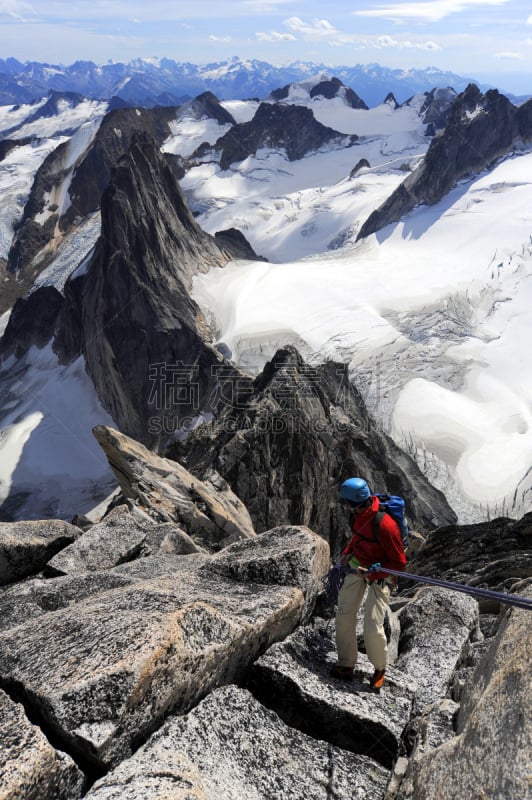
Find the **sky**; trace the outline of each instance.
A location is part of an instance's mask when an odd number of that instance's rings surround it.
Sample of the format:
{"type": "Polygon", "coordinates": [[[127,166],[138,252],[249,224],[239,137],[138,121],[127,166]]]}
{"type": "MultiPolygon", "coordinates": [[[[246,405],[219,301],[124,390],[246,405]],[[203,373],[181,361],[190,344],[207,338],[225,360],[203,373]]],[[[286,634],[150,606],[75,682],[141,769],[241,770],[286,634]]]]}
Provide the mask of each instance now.
{"type": "Polygon", "coordinates": [[[128,61],[134,58],[162,57],[202,64],[234,57],[257,58],[280,66],[298,60],[318,62],[331,66],[376,63],[393,68],[421,68],[433,66],[484,82],[493,82],[511,93],[532,92],[532,5],[529,0],[443,0],[374,2],[370,0],[207,0],[151,0],[47,0],[0,0],[0,56],[66,65],[83,58],[102,64],[109,60],[128,61]]]}

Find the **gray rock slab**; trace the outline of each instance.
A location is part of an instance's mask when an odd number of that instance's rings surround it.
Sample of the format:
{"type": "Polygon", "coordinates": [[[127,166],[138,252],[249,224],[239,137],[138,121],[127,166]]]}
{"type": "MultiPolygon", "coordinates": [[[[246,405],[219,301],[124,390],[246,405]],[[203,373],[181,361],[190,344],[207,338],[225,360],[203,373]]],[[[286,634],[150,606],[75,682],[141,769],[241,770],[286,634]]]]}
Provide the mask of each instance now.
{"type": "Polygon", "coordinates": [[[86,797],[90,800],[142,800],[149,797],[167,800],[294,800],[329,800],[333,798],[348,798],[352,800],[380,800],[388,780],[388,771],[367,757],[348,752],[306,735],[284,724],[277,714],[261,705],[246,691],[234,685],[215,690],[186,716],[172,718],[132,757],[96,783],[86,797]]]}
{"type": "MultiPolygon", "coordinates": [[[[479,662],[465,691],[458,717],[457,735],[411,764],[398,796],[401,800],[453,800],[464,797],[502,800],[530,798],[530,755],[532,751],[532,647],[529,611],[513,608],[507,614],[485,657],[479,662]]],[[[529,587],[526,596],[532,596],[532,592],[529,587]]]]}
{"type": "Polygon", "coordinates": [[[404,675],[393,667],[388,668],[384,687],[378,694],[370,689],[369,680],[373,673],[373,668],[366,656],[360,653],[353,681],[347,682],[332,678],[328,672],[336,662],[333,625],[318,622],[314,625],[300,628],[284,641],[274,645],[250,667],[247,685],[260,700],[274,710],[289,724],[311,735],[353,752],[367,754],[389,769],[398,754],[401,737],[410,717],[415,686],[406,680],[404,675]]]}
{"type": "Polygon", "coordinates": [[[92,526],[73,543],[64,548],[48,562],[44,573],[50,575],[65,575],[106,569],[131,560],[140,555],[147,535],[147,528],[136,521],[125,506],[119,506],[114,509],[99,523],[92,526]]]}
{"type": "Polygon", "coordinates": [[[155,526],[148,531],[142,550],[142,555],[160,553],[180,555],[184,555],[201,552],[206,552],[203,547],[198,546],[190,536],[177,525],[173,523],[163,523],[155,526]]]}
{"type": "Polygon", "coordinates": [[[304,526],[278,526],[251,540],[234,543],[213,557],[203,569],[246,583],[293,585],[295,579],[305,595],[305,605],[304,620],[308,617],[313,608],[316,597],[323,585],[323,578],[329,567],[329,547],[325,540],[304,526]]]}
{"type": "Polygon", "coordinates": [[[134,561],[98,573],[84,573],[47,579],[35,578],[16,584],[0,587],[0,631],[15,627],[43,614],[65,608],[98,594],[114,589],[131,585],[135,581],[155,580],[160,577],[168,577],[178,581],[180,572],[188,573],[204,564],[208,556],[188,555],[189,561],[178,556],[160,553],[156,556],[143,558],[138,564],[134,561]]]}
{"type": "Polygon", "coordinates": [[[450,684],[464,647],[474,630],[478,628],[479,615],[477,602],[469,595],[433,587],[421,589],[416,595],[399,613],[401,632],[398,657],[394,666],[418,681],[419,685],[414,703],[416,713],[420,713],[426,705],[433,703],[445,695],[450,684]]]}
{"type": "Polygon", "coordinates": [[[216,551],[238,540],[256,536],[252,521],[246,508],[222,477],[212,470],[205,474],[203,481],[195,477],[179,463],[159,456],[132,439],[109,427],[97,426],[92,432],[104,451],[126,497],[132,499],[149,512],[155,521],[177,523],[200,546],[210,551],[216,551]]]}
{"type": "Polygon", "coordinates": [[[0,799],[5,800],[75,800],[81,796],[84,780],[84,776],[69,756],[53,748],[39,728],[29,722],[21,704],[13,701],[0,689],[0,799]]]}
{"type": "MultiPolygon", "coordinates": [[[[289,634],[301,620],[305,610],[308,575],[315,569],[301,561],[301,574],[294,573],[292,586],[243,583],[204,569],[209,557],[194,554],[185,556],[160,556],[140,559],[105,573],[92,573],[98,581],[102,575],[129,579],[130,583],[98,592],[57,610],[45,613],[0,634],[0,672],[6,685],[16,685],[71,751],[99,767],[115,764],[133,751],[140,740],[152,731],[171,710],[186,711],[214,687],[241,678],[244,671],[268,646],[289,634]]],[[[305,550],[309,559],[321,557],[321,550],[314,549],[314,534],[307,533],[313,544],[305,550]]],[[[301,549],[301,538],[297,532],[293,534],[293,548],[301,549]]],[[[79,580],[79,576],[50,581],[79,580]]]]}
{"type": "Polygon", "coordinates": [[[42,569],[52,556],[65,547],[76,540],[81,533],[80,529],[66,522],[59,520],[39,520],[37,521],[24,521],[9,523],[0,523],[0,585],[11,583],[38,572],[42,569]]]}

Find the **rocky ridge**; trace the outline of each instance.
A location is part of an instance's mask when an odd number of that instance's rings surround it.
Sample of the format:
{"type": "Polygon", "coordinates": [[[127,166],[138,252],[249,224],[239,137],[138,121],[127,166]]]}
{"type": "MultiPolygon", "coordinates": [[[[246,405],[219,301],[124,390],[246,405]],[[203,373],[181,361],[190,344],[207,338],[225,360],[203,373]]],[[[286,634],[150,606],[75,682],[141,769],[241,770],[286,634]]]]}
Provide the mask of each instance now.
{"type": "Polygon", "coordinates": [[[318,122],[310,109],[299,106],[265,103],[261,103],[251,121],[235,125],[213,145],[204,144],[193,153],[191,158],[198,161],[215,156],[219,161],[222,170],[226,170],[235,162],[241,161],[251,155],[255,155],[259,148],[283,148],[289,161],[301,159],[308,153],[315,151],[324,146],[350,146],[355,143],[358,137],[342,134],[318,122]]]}
{"type": "MultiPolygon", "coordinates": [[[[392,660],[384,690],[378,696],[368,690],[367,679],[373,670],[362,651],[352,684],[331,679],[327,672],[336,659],[329,614],[319,610],[322,579],[330,564],[328,543],[305,526],[284,525],[225,544],[207,541],[194,516],[220,504],[217,482],[201,485],[183,466],[166,462],[113,430],[95,430],[118,476],[126,475],[114,507],[48,560],[43,574],[20,581],[14,572],[0,594],[0,761],[9,797],[51,799],[137,800],[163,796],[209,800],[272,796],[325,799],[332,792],[346,800],[356,794],[377,800],[453,797],[461,790],[448,779],[449,759],[462,759],[467,773],[469,747],[476,748],[472,784],[497,800],[525,792],[526,774],[513,762],[531,746],[530,716],[512,712],[515,685],[524,710],[529,702],[530,649],[526,610],[482,609],[467,595],[428,587],[393,598],[387,624],[392,660]],[[146,490],[145,478],[159,469],[159,500],[146,490]],[[172,468],[190,494],[177,495],[171,485],[172,468]],[[180,525],[161,515],[161,495],[180,525]],[[504,738],[498,739],[500,713],[505,715],[504,738]],[[139,487],[135,496],[123,494],[133,483],[139,487]],[[512,699],[499,684],[512,688],[512,699]],[[133,549],[123,548],[137,536],[133,549]]],[[[530,514],[521,521],[493,520],[488,529],[447,526],[447,535],[455,538],[463,581],[495,585],[498,578],[478,561],[496,556],[496,531],[501,545],[515,549],[505,568],[513,591],[530,594],[530,581],[522,581],[525,562],[530,576],[530,514]]],[[[441,537],[438,530],[428,533],[414,560],[419,573],[429,572],[441,537]]],[[[5,550],[14,547],[9,524],[0,531],[5,550]]],[[[236,522],[240,513],[234,503],[225,510],[236,522]]]]}
{"type": "Polygon", "coordinates": [[[336,495],[342,481],[353,474],[364,474],[375,491],[383,485],[390,491],[409,497],[409,518],[413,526],[423,530],[456,520],[443,495],[427,483],[414,461],[405,455],[376,424],[369,414],[361,396],[350,382],[345,365],[330,363],[314,367],[304,362],[295,347],[287,347],[279,350],[252,384],[242,382],[232,396],[226,395],[226,401],[213,424],[198,427],[185,441],[171,446],[167,454],[182,461],[190,471],[200,476],[212,467],[220,473],[248,508],[258,532],[290,521],[309,526],[329,541],[334,556],[345,543],[337,534],[343,527],[336,495]]]}
{"type": "Polygon", "coordinates": [[[33,344],[41,347],[52,338],[54,349],[63,363],[70,363],[82,354],[101,401],[121,429],[145,442],[155,442],[163,429],[173,433],[177,427],[176,416],[190,419],[211,408],[214,385],[222,371],[227,379],[240,374],[209,342],[211,337],[203,315],[188,293],[193,275],[212,266],[221,266],[247,244],[233,234],[222,242],[223,251],[213,238],[198,227],[185,203],[177,181],[173,158],[163,156],[151,138],[139,133],[129,151],[114,169],[113,177],[102,199],[102,233],[93,255],[85,267],[72,275],[65,286],[64,296],[48,286],[37,290],[26,300],[18,300],[3,338],[3,356],[24,352],[33,344]],[[177,409],[173,400],[183,383],[184,400],[177,409]],[[169,380],[165,371],[168,364],[169,380]]]}
{"type": "MultiPolygon", "coordinates": [[[[69,140],[59,145],[44,161],[35,176],[30,194],[11,246],[6,268],[7,279],[16,271],[19,282],[24,279],[27,285],[49,263],[62,237],[70,231],[77,221],[99,210],[102,193],[108,187],[112,168],[129,149],[134,135],[143,131],[160,144],[170,134],[169,121],[175,118],[176,108],[167,108],[154,110],[125,108],[110,111],[93,128],[92,134],[83,127],[69,140]],[[69,183],[68,196],[68,207],[63,208],[61,204],[62,187],[65,182],[69,183]]],[[[35,113],[44,114],[46,106],[35,113]]]]}
{"type": "Polygon", "coordinates": [[[532,100],[516,108],[505,96],[493,89],[484,95],[476,85],[471,84],[456,100],[450,109],[445,127],[441,133],[433,139],[422,163],[362,225],[357,240],[365,237],[400,219],[418,204],[423,203],[431,205],[439,201],[461,178],[479,173],[515,148],[532,143],[532,100]]]}
{"type": "MultiPolygon", "coordinates": [[[[186,290],[194,273],[221,257],[212,239],[199,231],[175,190],[175,173],[150,141],[140,138],[118,167],[103,204],[104,232],[93,261],[70,280],[54,329],[56,349],[66,361],[82,352],[108,405],[124,413],[120,422],[143,438],[150,405],[139,400],[151,356],[178,365],[183,354],[220,368],[228,383],[220,386],[214,426],[207,417],[182,451],[187,461],[163,459],[114,429],[94,429],[120,484],[120,494],[101,518],[60,542],[61,552],[49,551],[48,521],[33,526],[30,574],[17,571],[20,544],[11,525],[0,530],[5,568],[0,597],[0,764],[9,781],[8,792],[27,798],[142,798],[161,795],[219,800],[276,794],[298,798],[365,797],[439,798],[445,790],[445,765],[460,754],[462,742],[474,743],[476,786],[497,799],[522,793],[526,777],[512,766],[517,754],[530,748],[530,721],[515,708],[505,714],[505,739],[498,740],[498,720],[509,695],[496,687],[517,687],[516,698],[526,711],[531,649],[522,611],[482,606],[462,594],[405,585],[394,599],[387,623],[394,655],[384,693],[369,696],[366,678],[372,669],[362,653],[353,684],[332,681],[327,673],[335,658],[326,611],[317,614],[322,579],[330,564],[329,538],[335,556],[347,533],[347,522],[335,511],[339,481],[360,471],[381,488],[406,494],[414,522],[428,535],[412,563],[421,575],[426,568],[451,575],[457,568],[463,581],[530,592],[529,515],[520,521],[498,520],[474,530],[447,524],[454,519],[444,500],[375,427],[358,394],[333,363],[310,369],[293,348],[283,348],[255,381],[235,370],[207,340],[208,330],[186,290]],[[155,225],[145,223],[153,203],[150,179],[163,186],[155,225]],[[23,760],[14,726],[23,730],[29,758],[23,760]],[[458,738],[452,725],[463,714],[458,738]],[[444,520],[444,532],[429,529],[444,520]]],[[[205,369],[205,397],[211,389],[212,370],[205,369]]]]}

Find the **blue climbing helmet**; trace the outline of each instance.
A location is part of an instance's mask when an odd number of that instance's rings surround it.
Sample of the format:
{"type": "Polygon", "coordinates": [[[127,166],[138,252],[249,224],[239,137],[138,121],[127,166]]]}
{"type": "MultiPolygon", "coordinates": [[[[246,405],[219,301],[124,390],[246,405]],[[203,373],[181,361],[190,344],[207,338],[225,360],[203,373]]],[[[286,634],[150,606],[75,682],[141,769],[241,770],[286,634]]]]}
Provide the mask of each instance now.
{"type": "Polygon", "coordinates": [[[364,479],[357,477],[346,479],[342,485],[340,491],[340,497],[349,503],[356,506],[364,502],[370,497],[371,493],[367,483],[364,479]]]}

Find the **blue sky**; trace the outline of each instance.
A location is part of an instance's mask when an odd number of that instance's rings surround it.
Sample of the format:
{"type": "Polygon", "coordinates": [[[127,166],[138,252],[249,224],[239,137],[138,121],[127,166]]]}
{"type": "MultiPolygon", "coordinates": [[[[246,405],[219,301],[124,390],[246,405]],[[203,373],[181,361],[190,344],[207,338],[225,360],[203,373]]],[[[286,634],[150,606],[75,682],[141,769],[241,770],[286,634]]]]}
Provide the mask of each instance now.
{"type": "Polygon", "coordinates": [[[429,0],[424,2],[343,0],[183,0],[171,2],[135,0],[0,0],[0,56],[68,64],[78,59],[126,61],[138,57],[163,57],[200,64],[237,56],[284,64],[301,59],[334,65],[378,62],[385,66],[401,68],[434,66],[481,80],[497,77],[499,86],[514,92],[532,92],[532,3],[528,0],[429,0]]]}

